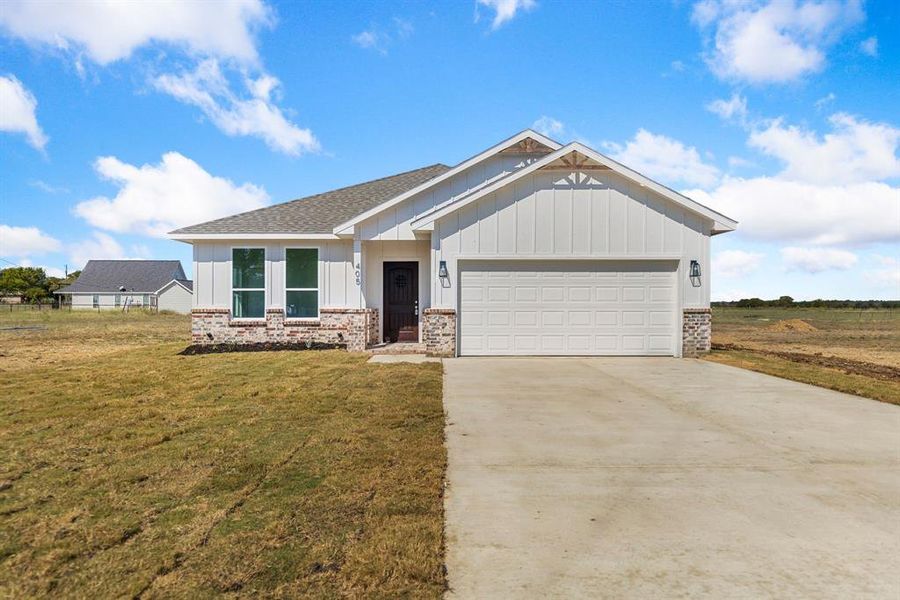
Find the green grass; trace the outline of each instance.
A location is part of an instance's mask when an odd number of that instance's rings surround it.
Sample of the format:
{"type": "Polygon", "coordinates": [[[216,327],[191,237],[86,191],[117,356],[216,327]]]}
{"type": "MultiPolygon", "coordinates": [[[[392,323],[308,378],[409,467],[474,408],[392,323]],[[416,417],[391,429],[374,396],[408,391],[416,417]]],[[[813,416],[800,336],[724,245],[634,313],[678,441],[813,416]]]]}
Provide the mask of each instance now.
{"type": "MultiPolygon", "coordinates": [[[[28,318],[49,328],[33,336],[1,330],[0,435],[0,597],[98,596],[205,597],[229,592],[247,596],[316,597],[439,597],[444,588],[442,541],[443,420],[440,365],[369,365],[365,356],[338,351],[251,353],[178,356],[187,336],[187,319],[162,315],[56,315],[28,318]],[[84,342],[85,359],[74,350],[81,336],[104,346],[100,351],[84,342]],[[60,356],[54,338],[67,350],[60,356]]],[[[10,319],[0,317],[0,328],[10,326],[10,319]]]]}
{"type": "Polygon", "coordinates": [[[771,308],[750,309],[738,308],[713,308],[713,346],[730,345],[731,349],[713,351],[706,359],[900,405],[900,377],[890,374],[900,369],[900,311],[883,309],[771,308]],[[785,330],[778,322],[799,319],[812,326],[812,331],[785,330]]]}

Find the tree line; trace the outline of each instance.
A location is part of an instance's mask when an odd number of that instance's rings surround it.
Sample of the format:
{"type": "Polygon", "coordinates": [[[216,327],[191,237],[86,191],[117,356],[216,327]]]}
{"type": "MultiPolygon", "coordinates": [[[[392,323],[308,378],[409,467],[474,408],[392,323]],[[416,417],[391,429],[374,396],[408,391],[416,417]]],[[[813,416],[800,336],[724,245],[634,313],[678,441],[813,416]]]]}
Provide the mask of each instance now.
{"type": "Polygon", "coordinates": [[[62,278],[48,276],[43,268],[37,267],[20,267],[10,267],[0,270],[0,296],[11,296],[20,297],[23,301],[35,303],[52,296],[54,291],[71,284],[80,275],[80,271],[75,271],[62,278]]]}
{"type": "Polygon", "coordinates": [[[832,300],[819,299],[803,301],[797,301],[789,296],[782,296],[777,299],[765,300],[758,298],[748,298],[735,301],[721,301],[711,302],[711,306],[719,307],[757,308],[776,307],[789,308],[793,307],[804,308],[824,308],[867,309],[886,308],[893,309],[900,308],[900,300],[832,300]]]}

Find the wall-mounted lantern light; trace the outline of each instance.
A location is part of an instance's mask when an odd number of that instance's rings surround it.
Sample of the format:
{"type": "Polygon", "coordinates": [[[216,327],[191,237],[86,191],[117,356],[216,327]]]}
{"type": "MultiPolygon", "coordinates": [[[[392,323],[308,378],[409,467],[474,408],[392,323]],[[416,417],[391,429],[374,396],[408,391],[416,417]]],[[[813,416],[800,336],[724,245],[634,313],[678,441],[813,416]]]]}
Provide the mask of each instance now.
{"type": "Polygon", "coordinates": [[[442,260],[439,263],[439,270],[438,272],[439,278],[444,279],[449,277],[446,261],[442,260]]]}
{"type": "Polygon", "coordinates": [[[699,278],[701,275],[701,270],[699,262],[696,260],[690,260],[690,278],[699,278]]]}

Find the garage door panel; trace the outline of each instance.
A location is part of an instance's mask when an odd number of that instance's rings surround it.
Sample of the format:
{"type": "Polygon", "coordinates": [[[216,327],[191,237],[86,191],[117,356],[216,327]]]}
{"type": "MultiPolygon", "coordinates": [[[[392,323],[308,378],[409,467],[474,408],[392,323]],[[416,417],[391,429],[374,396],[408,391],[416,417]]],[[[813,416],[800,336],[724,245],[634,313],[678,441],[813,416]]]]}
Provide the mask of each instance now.
{"type": "Polygon", "coordinates": [[[674,262],[532,261],[496,261],[481,263],[462,263],[460,278],[460,355],[497,354],[553,355],[558,354],[590,355],[595,354],[672,354],[676,343],[676,283],[674,262]]]}

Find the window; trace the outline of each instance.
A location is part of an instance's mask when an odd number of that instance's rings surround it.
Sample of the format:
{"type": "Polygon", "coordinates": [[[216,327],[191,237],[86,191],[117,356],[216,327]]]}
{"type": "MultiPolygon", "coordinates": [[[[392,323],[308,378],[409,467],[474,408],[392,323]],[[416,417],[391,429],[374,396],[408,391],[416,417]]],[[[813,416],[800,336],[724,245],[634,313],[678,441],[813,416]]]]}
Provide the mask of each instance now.
{"type": "Polygon", "coordinates": [[[232,253],[232,315],[236,318],[264,318],[265,314],[265,250],[261,248],[233,248],[232,253]]]}
{"type": "Polygon", "coordinates": [[[286,289],[285,304],[286,318],[318,318],[318,250],[314,248],[287,248],[286,253],[286,289]]]}
{"type": "Polygon", "coordinates": [[[99,295],[95,293],[92,297],[92,304],[93,308],[99,308],[99,295]]]}
{"type": "Polygon", "coordinates": [[[150,304],[150,294],[143,294],[142,297],[142,306],[147,308],[150,304]]]}
{"type": "Polygon", "coordinates": [[[121,296],[120,294],[116,294],[114,298],[114,304],[117,308],[121,306],[121,296]]]}

